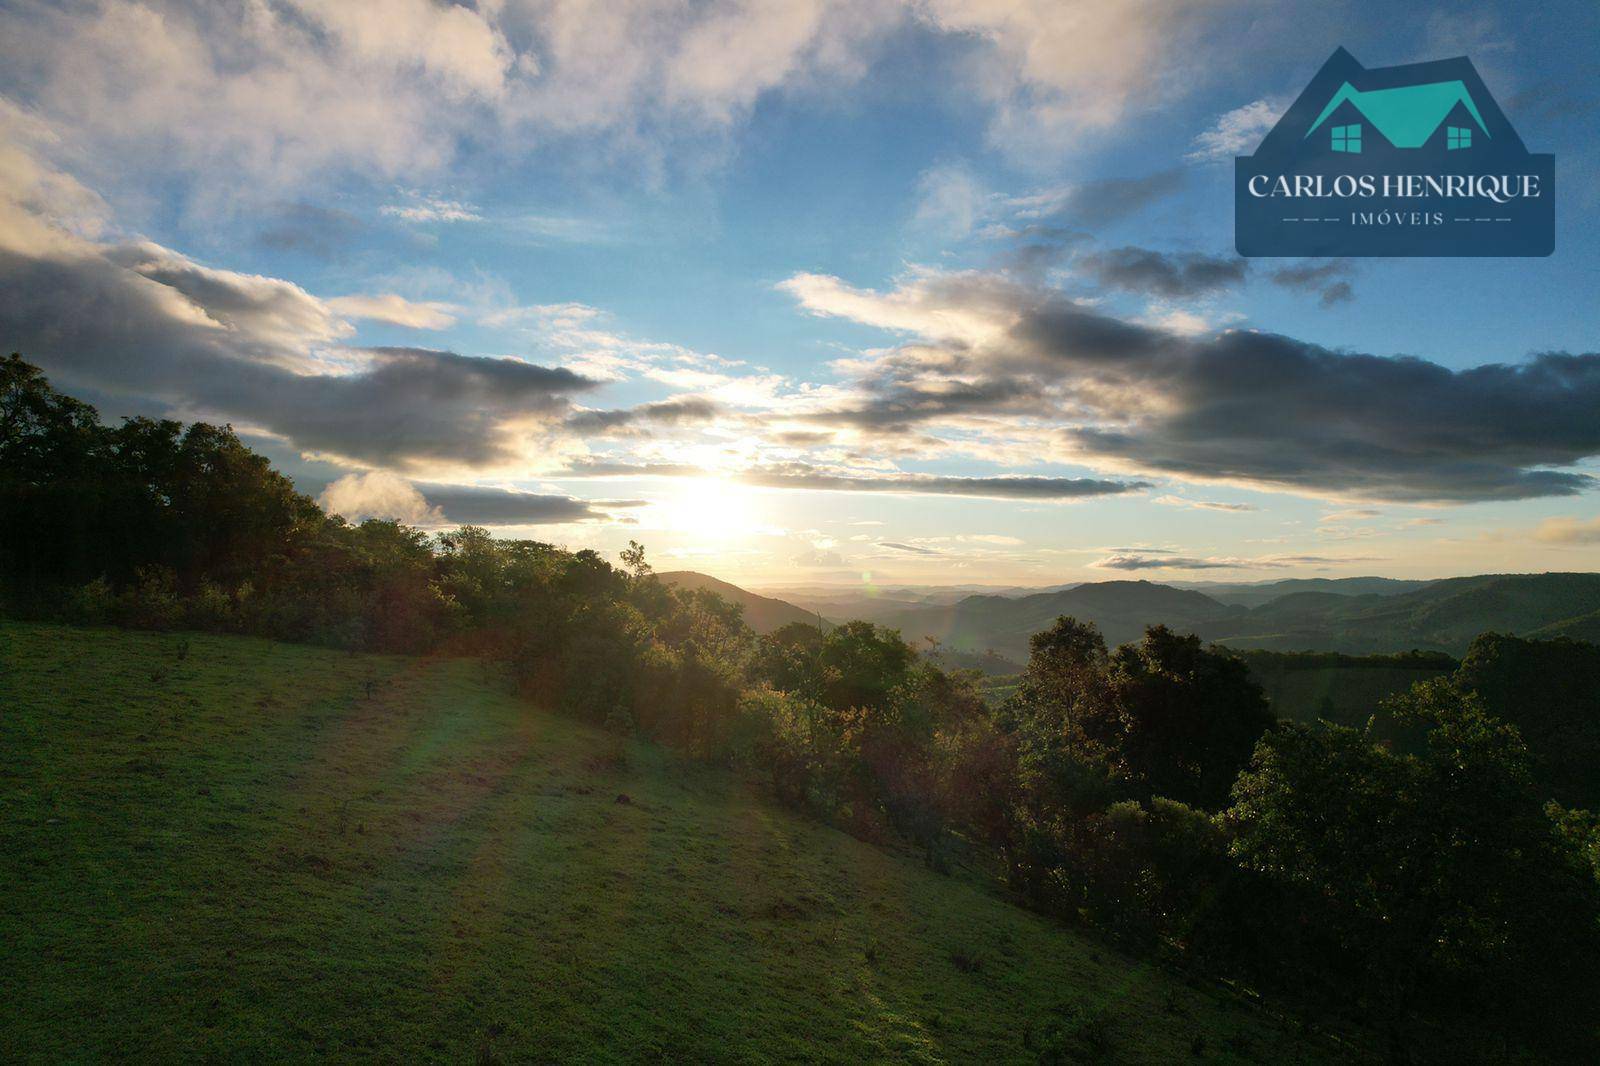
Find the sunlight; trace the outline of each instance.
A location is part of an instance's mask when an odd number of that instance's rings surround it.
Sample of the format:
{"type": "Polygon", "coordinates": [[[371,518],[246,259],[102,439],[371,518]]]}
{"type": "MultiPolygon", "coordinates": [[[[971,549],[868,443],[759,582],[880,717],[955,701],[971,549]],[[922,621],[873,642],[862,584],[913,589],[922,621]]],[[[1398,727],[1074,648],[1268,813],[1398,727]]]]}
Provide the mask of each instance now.
{"type": "Polygon", "coordinates": [[[665,529],[704,541],[723,543],[753,532],[762,523],[755,494],[746,487],[725,478],[704,477],[685,480],[674,486],[672,493],[658,504],[658,513],[665,529]]]}

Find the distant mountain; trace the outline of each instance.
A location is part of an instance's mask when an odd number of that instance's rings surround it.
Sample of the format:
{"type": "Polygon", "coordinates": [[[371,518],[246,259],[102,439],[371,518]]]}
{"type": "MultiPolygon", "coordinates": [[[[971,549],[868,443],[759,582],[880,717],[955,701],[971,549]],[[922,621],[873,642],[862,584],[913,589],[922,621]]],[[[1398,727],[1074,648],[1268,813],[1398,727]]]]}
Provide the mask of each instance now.
{"type": "Polygon", "coordinates": [[[1533,639],[1543,640],[1566,639],[1600,645],[1600,609],[1587,614],[1567,619],[1518,635],[1533,639]]]}
{"type": "Polygon", "coordinates": [[[1226,604],[1236,604],[1251,607],[1263,605],[1286,595],[1302,592],[1318,592],[1346,596],[1371,595],[1389,596],[1415,591],[1433,582],[1422,580],[1407,580],[1368,576],[1370,577],[1290,579],[1254,583],[1172,582],[1173,586],[1198,591],[1226,604]]]}
{"type": "Polygon", "coordinates": [[[906,639],[916,642],[929,636],[961,652],[993,651],[1020,662],[1026,662],[1030,636],[1050,626],[1058,616],[1066,615],[1095,623],[1111,645],[1137,639],[1148,625],[1163,623],[1185,632],[1203,632],[1248,615],[1245,608],[1226,605],[1197,592],[1145,581],[1112,581],[1079,585],[1064,590],[1016,597],[972,596],[952,605],[883,611],[875,621],[899,628],[906,639]]]}
{"type": "MultiPolygon", "coordinates": [[[[1600,638],[1600,573],[1479,575],[1418,583],[1384,578],[1295,579],[1256,586],[1218,584],[1206,592],[1145,581],[1106,581],[1023,595],[970,595],[951,603],[916,601],[904,595],[838,597],[823,603],[807,601],[834,622],[861,618],[898,629],[907,641],[921,646],[930,637],[944,646],[949,663],[999,673],[1027,660],[1030,637],[1064,614],[1098,625],[1109,646],[1139,639],[1147,626],[1160,624],[1234,647],[1287,651],[1330,651],[1356,655],[1382,654],[1421,649],[1461,656],[1474,637],[1485,632],[1594,641],[1600,638]],[[1248,602],[1223,602],[1225,597],[1242,597],[1248,602]]],[[[789,621],[815,622],[817,615],[795,604],[757,595],[699,573],[662,574],[664,580],[693,587],[708,587],[745,606],[747,618],[756,630],[766,633],[789,621]]]]}
{"type": "Polygon", "coordinates": [[[658,575],[663,582],[674,587],[689,589],[709,589],[726,599],[743,607],[745,620],[757,633],[766,634],[792,622],[803,622],[814,626],[818,624],[818,615],[788,602],[756,594],[711,576],[692,571],[665,572],[658,575]]]}
{"type": "Polygon", "coordinates": [[[1594,624],[1583,620],[1600,610],[1600,573],[1548,573],[1517,575],[1485,575],[1439,580],[1413,591],[1394,595],[1336,596],[1303,593],[1281,598],[1250,610],[1240,624],[1210,635],[1231,645],[1286,650],[1329,650],[1357,654],[1399,651],[1418,648],[1461,655],[1474,637],[1483,632],[1526,635],[1568,627],[1574,636],[1592,630],[1594,624]]]}

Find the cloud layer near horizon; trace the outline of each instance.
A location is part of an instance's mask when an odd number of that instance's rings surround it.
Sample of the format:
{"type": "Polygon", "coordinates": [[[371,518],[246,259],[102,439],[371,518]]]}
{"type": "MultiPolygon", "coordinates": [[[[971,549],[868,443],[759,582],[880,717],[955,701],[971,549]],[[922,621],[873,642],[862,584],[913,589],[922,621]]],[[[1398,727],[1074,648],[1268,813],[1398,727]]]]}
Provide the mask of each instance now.
{"type": "Polygon", "coordinates": [[[784,284],[806,310],[912,335],[911,341],[845,364],[858,389],[851,402],[807,414],[817,424],[842,426],[885,440],[928,433],[939,424],[977,424],[1002,417],[1031,427],[1035,438],[1052,440],[1057,459],[1148,475],[1255,485],[1320,495],[1414,502],[1460,502],[1571,495],[1591,487],[1591,477],[1568,468],[1600,451],[1600,354],[1541,353],[1523,362],[1453,370],[1425,359],[1338,351],[1284,335],[1236,329],[1193,336],[1117,317],[1046,287],[991,274],[919,272],[887,291],[862,290],[827,276],[797,275],[784,284]]]}

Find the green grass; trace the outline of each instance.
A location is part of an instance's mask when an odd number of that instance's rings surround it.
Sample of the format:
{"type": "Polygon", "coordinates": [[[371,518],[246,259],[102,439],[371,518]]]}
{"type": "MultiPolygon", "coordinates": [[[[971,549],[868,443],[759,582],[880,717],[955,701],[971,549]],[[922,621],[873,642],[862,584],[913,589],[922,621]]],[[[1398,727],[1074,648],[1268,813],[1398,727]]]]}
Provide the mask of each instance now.
{"type": "Polygon", "coordinates": [[[1009,903],[973,877],[938,877],[912,861],[789,814],[731,775],[684,767],[640,744],[621,770],[607,763],[606,735],[518,700],[499,676],[479,662],[359,656],[243,638],[137,633],[4,623],[0,633],[0,1057],[8,1061],[335,1058],[371,1060],[1033,1061],[1048,1030],[1079,1058],[1112,1061],[1297,1061],[1315,1053],[1261,1013],[1194,988],[1009,903]]]}

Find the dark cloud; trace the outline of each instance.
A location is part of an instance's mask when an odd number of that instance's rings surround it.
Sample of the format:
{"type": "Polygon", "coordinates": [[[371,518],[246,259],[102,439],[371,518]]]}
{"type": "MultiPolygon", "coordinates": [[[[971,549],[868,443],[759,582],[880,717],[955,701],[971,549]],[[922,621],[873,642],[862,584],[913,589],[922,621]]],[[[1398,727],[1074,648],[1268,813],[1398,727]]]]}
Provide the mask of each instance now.
{"type": "Polygon", "coordinates": [[[1249,482],[1306,492],[1408,502],[1461,502],[1572,495],[1593,486],[1594,478],[1567,468],[1600,453],[1600,354],[1543,353],[1520,363],[1453,369],[1422,359],[1337,351],[1282,335],[1238,329],[1195,338],[1117,318],[1036,286],[999,287],[990,279],[947,276],[921,293],[917,308],[936,324],[944,307],[968,313],[974,308],[1005,325],[1002,338],[974,345],[921,343],[889,354],[857,382],[866,399],[815,418],[892,434],[926,434],[928,425],[950,417],[1013,414],[1025,404],[1049,406],[1066,425],[1058,432],[1067,452],[1100,463],[1194,480],[1249,482]]]}
{"type": "Polygon", "coordinates": [[[1179,167],[1136,178],[1119,178],[1084,182],[1076,186],[1059,210],[1050,215],[1050,219],[1079,226],[1088,225],[1100,226],[1126,217],[1178,191],[1184,183],[1188,174],[1179,167]]]}
{"type": "MultiPolygon", "coordinates": [[[[871,403],[855,408],[844,408],[803,417],[808,421],[830,426],[870,431],[902,431],[918,423],[973,414],[992,415],[999,413],[1047,413],[1040,407],[1038,395],[1023,381],[992,379],[974,384],[941,382],[937,388],[926,387],[925,383],[905,380],[898,368],[894,374],[902,380],[883,378],[878,383],[878,394],[871,403]]],[[[913,366],[909,373],[915,375],[920,369],[913,366]]]]}
{"type": "MultiPolygon", "coordinates": [[[[1149,488],[1146,482],[1079,478],[1015,476],[965,477],[889,473],[866,475],[837,473],[797,462],[749,469],[733,476],[739,482],[765,488],[871,493],[947,495],[1003,499],[1064,500],[1125,493],[1149,488]]],[[[565,470],[550,477],[712,477],[714,472],[698,467],[666,463],[634,463],[603,460],[583,460],[572,463],[565,470]]]]}
{"type": "Polygon", "coordinates": [[[1170,555],[1157,556],[1121,554],[1109,556],[1089,564],[1096,568],[1129,571],[1152,569],[1225,569],[1261,565],[1238,560],[1218,560],[1170,555]]]}
{"type": "Polygon", "coordinates": [[[289,203],[279,205],[256,236],[256,243],[271,250],[298,253],[321,259],[330,259],[340,254],[360,236],[365,227],[361,219],[349,212],[305,203],[289,203]]]}
{"type": "Polygon", "coordinates": [[[481,525],[524,525],[570,523],[612,519],[611,512],[645,506],[645,500],[589,501],[566,496],[538,494],[486,487],[418,483],[416,487],[429,505],[438,508],[451,523],[481,525]]]}
{"type": "Polygon", "coordinates": [[[572,460],[564,470],[553,473],[547,476],[558,479],[565,477],[582,478],[638,478],[703,477],[710,476],[710,471],[690,464],[643,462],[598,458],[572,460]]]}
{"type": "Polygon", "coordinates": [[[1078,260],[1102,286],[1167,298],[1181,298],[1201,296],[1242,284],[1247,277],[1248,261],[1236,256],[1211,256],[1195,253],[1163,253],[1139,247],[1122,247],[1083,256],[1078,260]]]}
{"type": "Polygon", "coordinates": [[[1328,566],[1340,564],[1385,561],[1383,557],[1363,556],[1330,557],[1311,555],[1278,555],[1256,558],[1226,558],[1181,556],[1173,554],[1160,554],[1158,549],[1129,549],[1111,554],[1090,564],[1096,568],[1129,571],[1157,569],[1197,570],[1214,569],[1280,569],[1295,566],[1328,566]]]}
{"type": "Polygon", "coordinates": [[[703,398],[689,397],[639,405],[631,408],[601,411],[597,410],[576,412],[566,420],[567,428],[577,434],[596,435],[636,430],[645,425],[659,425],[672,426],[709,421],[716,417],[721,409],[714,403],[703,398]]]}
{"type": "Polygon", "coordinates": [[[1147,483],[1086,478],[1003,476],[997,477],[962,477],[897,474],[864,476],[835,474],[800,464],[789,464],[782,467],[759,468],[742,473],[740,481],[764,487],[854,492],[968,496],[1007,499],[1062,500],[1119,494],[1147,488],[1147,483]]]}
{"type": "Polygon", "coordinates": [[[1353,290],[1349,280],[1354,272],[1354,264],[1348,259],[1333,258],[1304,260],[1269,270],[1266,275],[1274,284],[1291,290],[1316,294],[1322,306],[1327,307],[1353,299],[1353,290]]]}
{"type": "MultiPolygon", "coordinates": [[[[1590,476],[1545,468],[1572,465],[1600,450],[1600,355],[1545,354],[1519,365],[1497,364],[1456,371],[1424,360],[1337,352],[1280,335],[1235,331],[1200,340],[1168,339],[1163,351],[1152,355],[1144,342],[1129,349],[1136,355],[1114,374],[1160,398],[1124,425],[1069,427],[1062,436],[1076,450],[1181,477],[1265,482],[1307,491],[1403,501],[1466,501],[1577,494],[1593,484],[1590,476]]],[[[1072,352],[1058,349],[1040,354],[1073,362],[1072,352]]]]}
{"type": "Polygon", "coordinates": [[[350,373],[336,373],[307,354],[344,336],[344,324],[318,301],[289,283],[206,268],[162,249],[142,244],[64,260],[0,253],[0,334],[67,386],[86,385],[110,394],[137,393],[203,417],[241,422],[289,437],[299,446],[373,462],[397,464],[438,460],[480,464],[509,459],[516,454],[506,424],[555,423],[570,410],[569,396],[599,385],[571,371],[504,358],[483,359],[424,349],[393,348],[335,353],[350,362],[350,373]]]}
{"type": "Polygon", "coordinates": [[[908,553],[926,556],[935,556],[943,554],[937,550],[898,542],[881,541],[878,546],[908,553]]]}

